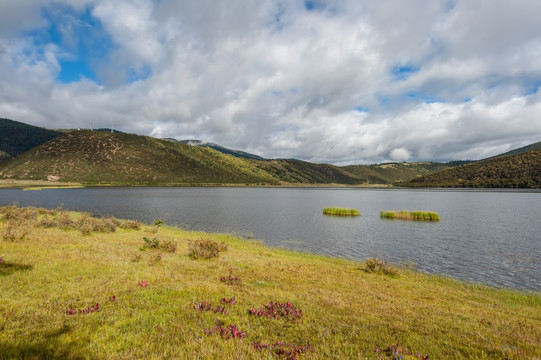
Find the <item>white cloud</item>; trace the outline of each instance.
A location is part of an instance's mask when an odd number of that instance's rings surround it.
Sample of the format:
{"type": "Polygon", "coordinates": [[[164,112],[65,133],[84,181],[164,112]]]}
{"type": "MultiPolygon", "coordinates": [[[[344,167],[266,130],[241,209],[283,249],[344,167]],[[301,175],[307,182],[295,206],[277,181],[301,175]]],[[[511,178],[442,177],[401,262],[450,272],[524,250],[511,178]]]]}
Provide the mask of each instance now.
{"type": "Polygon", "coordinates": [[[401,161],[401,162],[409,160],[411,157],[411,153],[404,147],[400,147],[402,148],[397,148],[392,150],[389,155],[392,160],[397,161],[401,161]]]}
{"type": "Polygon", "coordinates": [[[463,158],[479,158],[541,139],[541,94],[536,90],[541,84],[541,24],[537,19],[541,5],[536,1],[423,1],[389,4],[374,0],[347,0],[307,12],[301,0],[238,1],[114,0],[15,1],[5,0],[0,5],[0,116],[47,127],[107,127],[113,125],[121,130],[162,137],[197,138],[269,157],[296,157],[312,161],[338,164],[414,160],[447,160],[463,158]],[[87,79],[65,85],[57,79],[64,59],[75,56],[78,24],[75,15],[87,12],[100,24],[111,46],[106,55],[89,63],[99,77],[99,84],[87,79]],[[43,17],[42,8],[52,7],[59,13],[69,8],[70,21],[59,27],[63,35],[63,43],[33,41],[36,32],[46,33],[51,20],[43,17]],[[402,77],[392,73],[402,66],[411,71],[402,77]]]}

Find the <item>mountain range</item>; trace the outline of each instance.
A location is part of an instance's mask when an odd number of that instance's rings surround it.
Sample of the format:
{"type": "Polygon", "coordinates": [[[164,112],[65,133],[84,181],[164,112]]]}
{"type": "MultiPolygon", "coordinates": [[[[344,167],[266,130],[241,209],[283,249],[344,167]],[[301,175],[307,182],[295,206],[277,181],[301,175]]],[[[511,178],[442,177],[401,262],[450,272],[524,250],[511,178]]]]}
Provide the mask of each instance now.
{"type": "Polygon", "coordinates": [[[35,180],[50,180],[88,184],[129,185],[202,185],[245,184],[277,185],[300,184],[355,185],[378,184],[420,187],[541,187],[541,142],[481,161],[458,161],[446,163],[426,162],[339,166],[328,164],[318,164],[292,159],[265,159],[256,155],[197,140],[160,139],[114,131],[64,130],[54,131],[33,126],[6,119],[0,119],[0,179],[35,180]]]}

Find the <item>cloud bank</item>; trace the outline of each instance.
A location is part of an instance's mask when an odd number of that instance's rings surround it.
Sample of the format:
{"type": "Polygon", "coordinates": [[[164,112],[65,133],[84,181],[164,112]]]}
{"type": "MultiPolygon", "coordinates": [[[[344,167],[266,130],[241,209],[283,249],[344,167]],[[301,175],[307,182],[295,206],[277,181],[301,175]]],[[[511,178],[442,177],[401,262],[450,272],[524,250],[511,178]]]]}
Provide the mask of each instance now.
{"type": "Polygon", "coordinates": [[[311,1],[285,0],[240,1],[118,0],[2,0],[0,10],[0,116],[48,128],[114,127],[123,131],[159,137],[195,138],[273,158],[293,158],[338,164],[355,164],[391,161],[478,159],[541,140],[541,21],[541,3],[535,0],[413,1],[389,3],[375,0],[311,1]]]}

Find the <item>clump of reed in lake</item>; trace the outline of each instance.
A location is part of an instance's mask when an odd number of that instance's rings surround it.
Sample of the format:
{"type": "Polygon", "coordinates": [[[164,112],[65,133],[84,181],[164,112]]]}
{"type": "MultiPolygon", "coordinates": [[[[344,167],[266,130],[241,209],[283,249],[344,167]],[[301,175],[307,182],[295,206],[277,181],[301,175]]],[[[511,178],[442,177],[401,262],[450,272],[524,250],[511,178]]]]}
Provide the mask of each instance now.
{"type": "Polygon", "coordinates": [[[340,208],[334,207],[330,207],[328,208],[324,208],[323,210],[323,214],[327,215],[346,216],[359,216],[362,214],[356,209],[340,208]]]}
{"type": "Polygon", "coordinates": [[[438,213],[434,212],[426,211],[412,211],[403,210],[399,211],[380,211],[380,218],[391,219],[411,220],[418,221],[439,221],[440,217],[438,213]]]}

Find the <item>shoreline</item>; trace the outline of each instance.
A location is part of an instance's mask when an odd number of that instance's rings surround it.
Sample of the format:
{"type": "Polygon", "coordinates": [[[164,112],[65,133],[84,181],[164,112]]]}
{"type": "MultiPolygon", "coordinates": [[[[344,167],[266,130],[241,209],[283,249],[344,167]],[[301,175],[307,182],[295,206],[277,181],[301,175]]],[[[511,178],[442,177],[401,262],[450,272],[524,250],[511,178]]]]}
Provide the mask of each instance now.
{"type": "MultiPolygon", "coordinates": [[[[174,250],[144,248],[144,238],[158,238],[157,227],[145,224],[138,230],[118,227],[114,232],[88,230],[85,226],[94,222],[113,222],[104,218],[93,220],[83,213],[11,207],[10,220],[0,221],[0,236],[13,233],[22,238],[11,241],[0,239],[0,275],[8,281],[0,282],[3,299],[0,303],[0,345],[6,358],[41,357],[86,358],[90,353],[99,358],[190,358],[197,354],[203,358],[241,358],[266,359],[274,355],[259,349],[254,344],[282,342],[305,350],[306,359],[351,358],[392,358],[397,355],[412,359],[427,355],[436,359],[480,358],[536,359],[540,357],[541,323],[541,293],[464,282],[443,276],[426,274],[389,264],[370,272],[369,263],[269,247],[260,242],[229,235],[187,231],[167,226],[159,228],[159,240],[175,246],[174,250]],[[302,312],[298,319],[256,317],[248,310],[262,308],[270,302],[290,304],[302,312]],[[218,257],[207,259],[195,259],[189,256],[195,240],[221,244],[218,257]],[[234,326],[247,335],[229,340],[210,331],[217,326],[234,326]],[[210,302],[212,311],[199,311],[195,305],[210,302]],[[221,300],[235,297],[235,304],[223,305],[221,300]],[[215,312],[219,304],[228,314],[215,312]],[[230,285],[219,279],[232,279],[230,285]],[[37,225],[50,224],[49,228],[37,225]]],[[[0,219],[5,218],[6,207],[0,207],[0,219]]]]}
{"type": "Polygon", "coordinates": [[[56,182],[33,180],[8,180],[4,179],[0,181],[0,188],[65,188],[104,187],[132,187],[136,188],[141,187],[243,187],[266,188],[300,188],[304,187],[325,188],[325,187],[332,188],[395,188],[390,184],[360,184],[354,185],[330,183],[332,184],[323,184],[285,183],[276,185],[272,184],[247,184],[207,183],[180,183],[158,184],[113,184],[89,183],[63,182],[56,182]]]}

